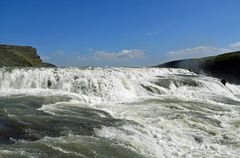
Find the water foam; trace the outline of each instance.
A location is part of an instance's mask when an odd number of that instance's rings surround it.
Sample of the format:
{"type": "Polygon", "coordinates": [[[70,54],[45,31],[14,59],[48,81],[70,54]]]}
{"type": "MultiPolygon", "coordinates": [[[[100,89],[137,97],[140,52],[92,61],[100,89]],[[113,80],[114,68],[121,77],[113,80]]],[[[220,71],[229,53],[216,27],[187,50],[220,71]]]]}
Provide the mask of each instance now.
{"type": "Polygon", "coordinates": [[[35,93],[39,91],[48,90],[56,90],[59,94],[59,91],[64,92],[77,94],[82,101],[89,103],[114,102],[134,100],[139,97],[148,95],[150,93],[144,89],[142,85],[148,86],[151,85],[155,86],[149,81],[153,79],[157,76],[171,75],[176,74],[193,74],[187,70],[177,69],[168,69],[146,68],[139,68],[135,69],[127,68],[100,68],[88,69],[68,68],[63,69],[15,69],[8,71],[4,69],[1,69],[0,84],[0,90],[3,96],[5,94],[30,93],[35,93]]]}
{"type": "Polygon", "coordinates": [[[118,127],[103,127],[95,131],[97,136],[108,139],[118,141],[120,144],[140,153],[146,157],[206,157],[210,155],[217,156],[235,157],[240,151],[234,147],[232,148],[221,143],[226,138],[238,138],[238,131],[232,124],[236,122],[240,118],[238,106],[240,102],[239,96],[240,92],[240,86],[230,84],[222,85],[219,79],[203,76],[199,76],[187,70],[179,69],[139,68],[96,68],[90,69],[68,68],[62,69],[14,69],[10,71],[1,68],[0,85],[1,96],[14,95],[39,95],[43,96],[54,95],[66,95],[72,98],[68,103],[63,102],[54,104],[44,105],[39,109],[55,116],[58,109],[60,111],[65,104],[66,108],[71,105],[82,106],[104,110],[116,118],[134,121],[136,124],[129,124],[118,127]],[[50,80],[52,85],[47,85],[50,80]],[[60,109],[57,108],[61,105],[60,109]]]}

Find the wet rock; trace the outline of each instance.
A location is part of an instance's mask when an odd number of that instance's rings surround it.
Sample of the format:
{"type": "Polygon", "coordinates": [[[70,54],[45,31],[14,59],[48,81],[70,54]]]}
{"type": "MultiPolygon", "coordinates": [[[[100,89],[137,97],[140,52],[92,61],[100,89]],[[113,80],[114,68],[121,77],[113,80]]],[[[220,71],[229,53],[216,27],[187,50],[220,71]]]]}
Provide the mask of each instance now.
{"type": "Polygon", "coordinates": [[[55,76],[56,81],[58,82],[60,79],[60,77],[59,76],[55,76]]]}
{"type": "Polygon", "coordinates": [[[75,80],[79,79],[79,77],[77,76],[73,76],[74,81],[75,80]]]}
{"type": "Polygon", "coordinates": [[[52,83],[51,80],[48,80],[47,85],[48,88],[51,87],[52,83]]]}
{"type": "Polygon", "coordinates": [[[194,136],[194,140],[199,143],[202,143],[203,141],[203,139],[202,138],[198,136],[194,136]]]}
{"type": "Polygon", "coordinates": [[[58,69],[56,67],[53,72],[55,75],[57,73],[58,69]]]}
{"type": "Polygon", "coordinates": [[[226,140],[230,138],[226,135],[224,134],[223,133],[222,138],[226,140]]]}
{"type": "Polygon", "coordinates": [[[221,79],[221,83],[225,86],[227,82],[225,79],[221,79]]]}

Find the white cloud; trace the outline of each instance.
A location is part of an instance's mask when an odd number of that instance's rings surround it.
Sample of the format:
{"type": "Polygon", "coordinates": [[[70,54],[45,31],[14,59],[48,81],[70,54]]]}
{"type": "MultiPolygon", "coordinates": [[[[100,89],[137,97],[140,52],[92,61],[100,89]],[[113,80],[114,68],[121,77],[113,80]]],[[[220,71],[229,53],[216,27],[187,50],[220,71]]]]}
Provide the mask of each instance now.
{"type": "Polygon", "coordinates": [[[171,51],[167,53],[171,60],[174,59],[181,59],[192,58],[196,58],[208,56],[216,55],[229,52],[234,51],[240,50],[240,42],[237,42],[230,44],[228,48],[222,48],[207,46],[201,46],[190,48],[183,49],[174,51],[171,51]]]}
{"type": "Polygon", "coordinates": [[[137,49],[129,50],[126,49],[122,50],[119,54],[118,52],[118,57],[123,58],[139,58],[144,56],[144,54],[142,50],[137,49]]]}
{"type": "Polygon", "coordinates": [[[125,49],[118,52],[99,51],[97,51],[93,49],[90,50],[94,52],[93,53],[92,55],[82,56],[80,54],[76,54],[74,57],[74,59],[77,59],[79,61],[92,61],[109,60],[116,60],[131,59],[142,58],[144,56],[144,52],[142,50],[136,49],[125,49]]]}
{"type": "Polygon", "coordinates": [[[97,51],[95,52],[95,56],[96,58],[109,59],[123,59],[136,58],[140,58],[144,56],[144,54],[142,50],[136,49],[125,49],[118,52],[113,52],[101,51],[97,51]]]}
{"type": "Polygon", "coordinates": [[[96,57],[108,59],[115,58],[117,57],[117,53],[113,52],[100,51],[96,51],[95,54],[96,57]]]}
{"type": "Polygon", "coordinates": [[[47,56],[41,56],[41,58],[43,61],[47,61],[51,59],[51,57],[47,56]]]}
{"type": "Polygon", "coordinates": [[[52,53],[52,55],[64,55],[64,51],[62,50],[52,53]]]}
{"type": "Polygon", "coordinates": [[[85,57],[77,56],[77,59],[81,61],[86,61],[90,58],[85,57]]]}
{"type": "Polygon", "coordinates": [[[221,48],[206,46],[198,46],[198,47],[182,49],[182,50],[171,51],[166,54],[168,54],[170,58],[175,59],[181,59],[192,58],[196,58],[208,56],[215,55],[231,51],[231,49],[221,48]]]}
{"type": "Polygon", "coordinates": [[[238,42],[230,44],[230,46],[231,48],[237,50],[235,49],[240,49],[240,42],[238,42]]]}
{"type": "Polygon", "coordinates": [[[93,52],[95,50],[92,48],[87,49],[91,52],[93,52]]]}

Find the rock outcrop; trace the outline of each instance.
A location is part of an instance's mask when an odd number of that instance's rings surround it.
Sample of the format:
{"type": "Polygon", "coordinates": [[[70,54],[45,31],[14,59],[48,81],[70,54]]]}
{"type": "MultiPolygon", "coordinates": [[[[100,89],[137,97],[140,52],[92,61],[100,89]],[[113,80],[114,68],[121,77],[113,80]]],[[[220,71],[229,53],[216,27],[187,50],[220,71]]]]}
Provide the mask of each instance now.
{"type": "Polygon", "coordinates": [[[30,46],[24,46],[6,45],[0,45],[0,67],[55,67],[55,65],[47,63],[42,62],[41,58],[40,57],[37,53],[37,49],[30,46]]]}
{"type": "Polygon", "coordinates": [[[158,65],[156,67],[176,68],[180,68],[189,69],[189,70],[199,74],[203,74],[215,77],[222,79],[224,79],[228,82],[238,84],[240,84],[240,51],[235,52],[227,53],[215,56],[208,57],[196,59],[179,60],[173,61],[158,65]]]}

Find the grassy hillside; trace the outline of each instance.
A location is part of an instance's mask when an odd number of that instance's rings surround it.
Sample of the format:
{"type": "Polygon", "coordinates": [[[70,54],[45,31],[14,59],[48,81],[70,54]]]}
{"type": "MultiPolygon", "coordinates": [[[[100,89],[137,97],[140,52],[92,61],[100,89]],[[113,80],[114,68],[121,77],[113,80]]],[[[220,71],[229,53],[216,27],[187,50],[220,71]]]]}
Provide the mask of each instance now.
{"type": "Polygon", "coordinates": [[[196,73],[202,74],[206,74],[214,77],[223,78],[232,83],[240,84],[240,68],[239,70],[240,62],[240,51],[235,52],[227,53],[215,56],[202,58],[196,59],[179,60],[166,63],[158,65],[157,67],[177,68],[181,68],[188,69],[196,73]]]}
{"type": "Polygon", "coordinates": [[[37,55],[37,49],[29,46],[22,46],[4,45],[0,45],[0,66],[11,67],[54,67],[54,65],[42,62],[43,61],[39,58],[41,57],[37,55]]]}

